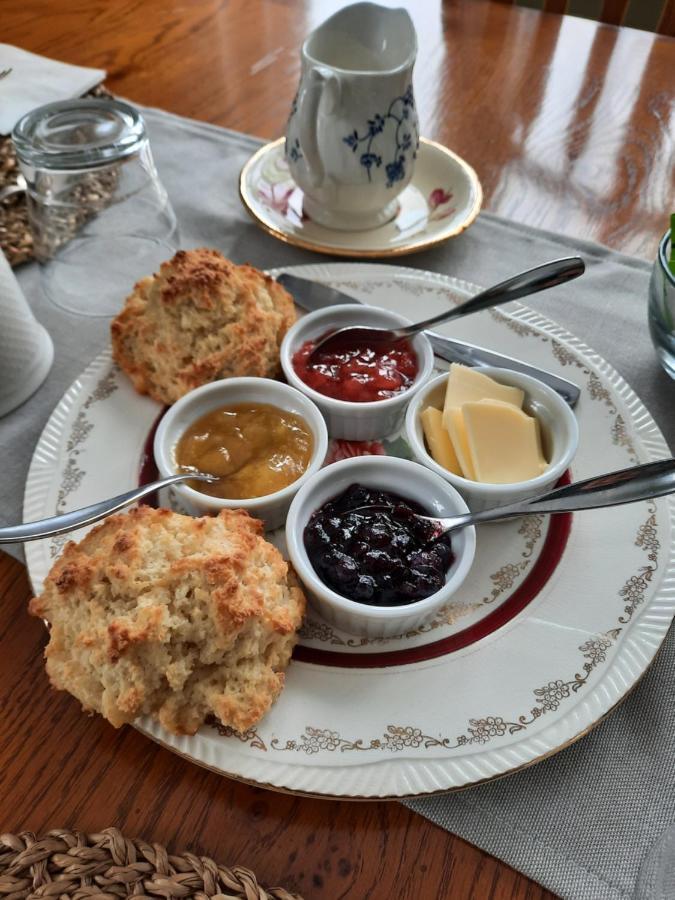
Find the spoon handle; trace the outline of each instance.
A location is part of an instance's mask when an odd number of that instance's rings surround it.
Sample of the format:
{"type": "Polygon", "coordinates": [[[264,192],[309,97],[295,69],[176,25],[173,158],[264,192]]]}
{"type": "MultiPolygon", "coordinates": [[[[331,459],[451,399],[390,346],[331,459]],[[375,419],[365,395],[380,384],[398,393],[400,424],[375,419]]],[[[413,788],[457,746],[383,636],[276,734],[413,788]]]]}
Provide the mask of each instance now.
{"type": "Polygon", "coordinates": [[[396,330],[401,337],[410,336],[438,324],[503,304],[557,285],[580,276],[585,270],[585,263],[578,257],[570,257],[549,262],[521,273],[498,284],[480,293],[461,304],[436,316],[419,323],[396,330]]]}
{"type": "Polygon", "coordinates": [[[450,530],[468,525],[531,514],[552,514],[619,505],[657,497],[675,492],[675,459],[671,458],[628,468],[598,476],[562,487],[545,494],[504,506],[447,520],[450,530]]]}
{"type": "Polygon", "coordinates": [[[163,487],[189,479],[202,480],[209,480],[210,476],[191,473],[183,473],[153,482],[92,505],[56,516],[20,525],[0,528],[0,544],[22,542],[45,538],[74,530],[102,519],[149,494],[163,487]]]}

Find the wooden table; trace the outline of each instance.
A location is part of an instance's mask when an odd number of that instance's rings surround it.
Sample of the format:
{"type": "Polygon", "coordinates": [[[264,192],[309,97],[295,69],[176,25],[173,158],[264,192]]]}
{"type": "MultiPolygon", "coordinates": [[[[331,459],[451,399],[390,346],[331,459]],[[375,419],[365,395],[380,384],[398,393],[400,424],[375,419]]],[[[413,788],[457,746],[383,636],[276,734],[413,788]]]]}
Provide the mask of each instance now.
{"type": "MultiPolygon", "coordinates": [[[[163,751],[129,727],[116,732],[100,718],[85,718],[72,698],[49,691],[40,656],[46,638],[41,624],[25,612],[30,591],[24,568],[5,555],[0,556],[0,689],[4,725],[0,739],[0,830],[43,829],[66,825],[92,832],[112,823],[132,834],[253,868],[264,884],[280,883],[311,898],[477,898],[542,900],[554,896],[506,866],[395,803],[363,804],[302,799],[256,789],[220,778],[163,751]]],[[[522,222],[602,242],[630,254],[652,258],[673,198],[672,75],[675,68],[675,40],[495,3],[408,0],[419,35],[420,53],[415,79],[423,133],[452,147],[476,167],[485,189],[485,208],[522,222]]],[[[281,134],[298,75],[298,50],[304,36],[343,2],[337,0],[94,0],[66,5],[55,0],[2,0],[1,40],[70,62],[107,68],[109,89],[136,101],[273,139],[281,134]]]]}

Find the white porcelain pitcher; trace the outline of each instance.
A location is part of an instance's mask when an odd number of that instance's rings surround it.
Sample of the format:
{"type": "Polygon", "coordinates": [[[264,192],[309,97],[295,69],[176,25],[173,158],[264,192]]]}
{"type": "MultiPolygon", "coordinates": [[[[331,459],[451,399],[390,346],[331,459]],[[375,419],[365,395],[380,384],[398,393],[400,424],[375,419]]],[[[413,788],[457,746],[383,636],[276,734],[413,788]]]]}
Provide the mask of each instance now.
{"type": "Polygon", "coordinates": [[[397,214],[396,198],[411,180],[418,143],[418,120],[413,97],[412,74],[418,45],[413,24],[406,10],[386,8],[364,1],[338,11],[308,37],[301,50],[301,78],[287,125],[285,152],[292,177],[304,192],[304,209],[311,219],[326,226],[343,230],[363,230],[381,225],[397,214]]]}

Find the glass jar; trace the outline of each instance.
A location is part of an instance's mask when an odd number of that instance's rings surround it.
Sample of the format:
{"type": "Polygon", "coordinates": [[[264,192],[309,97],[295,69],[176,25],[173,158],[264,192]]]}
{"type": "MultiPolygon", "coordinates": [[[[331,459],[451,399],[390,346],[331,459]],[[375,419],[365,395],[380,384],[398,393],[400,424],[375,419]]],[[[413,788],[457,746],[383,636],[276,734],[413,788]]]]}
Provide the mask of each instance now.
{"type": "Polygon", "coordinates": [[[670,229],[664,235],[660,243],[657,258],[654,264],[650,282],[648,316],[650,333],[659,361],[666,372],[675,380],[675,274],[670,270],[668,261],[670,257],[672,236],[670,229]]]}
{"type": "Polygon", "coordinates": [[[54,102],[33,110],[16,124],[12,136],[19,164],[26,181],[27,205],[35,257],[43,266],[43,284],[46,294],[57,305],[71,312],[90,316],[115,315],[136,281],[156,271],[160,263],[174,253],[177,236],[176,217],[156,171],[142,115],[130,105],[117,100],[98,98],[54,102]]]}

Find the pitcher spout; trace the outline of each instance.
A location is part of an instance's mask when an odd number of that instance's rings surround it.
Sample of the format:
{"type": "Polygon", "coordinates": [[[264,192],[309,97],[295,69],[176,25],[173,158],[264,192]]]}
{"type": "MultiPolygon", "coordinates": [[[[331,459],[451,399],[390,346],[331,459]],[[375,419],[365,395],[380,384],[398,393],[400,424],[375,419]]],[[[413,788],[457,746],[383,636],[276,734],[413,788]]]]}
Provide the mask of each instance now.
{"type": "Polygon", "coordinates": [[[417,43],[414,25],[408,12],[402,8],[391,9],[371,2],[360,2],[341,9],[328,19],[307,38],[303,47],[303,55],[309,62],[344,71],[363,72],[385,72],[389,74],[412,65],[416,57],[417,43]]]}

